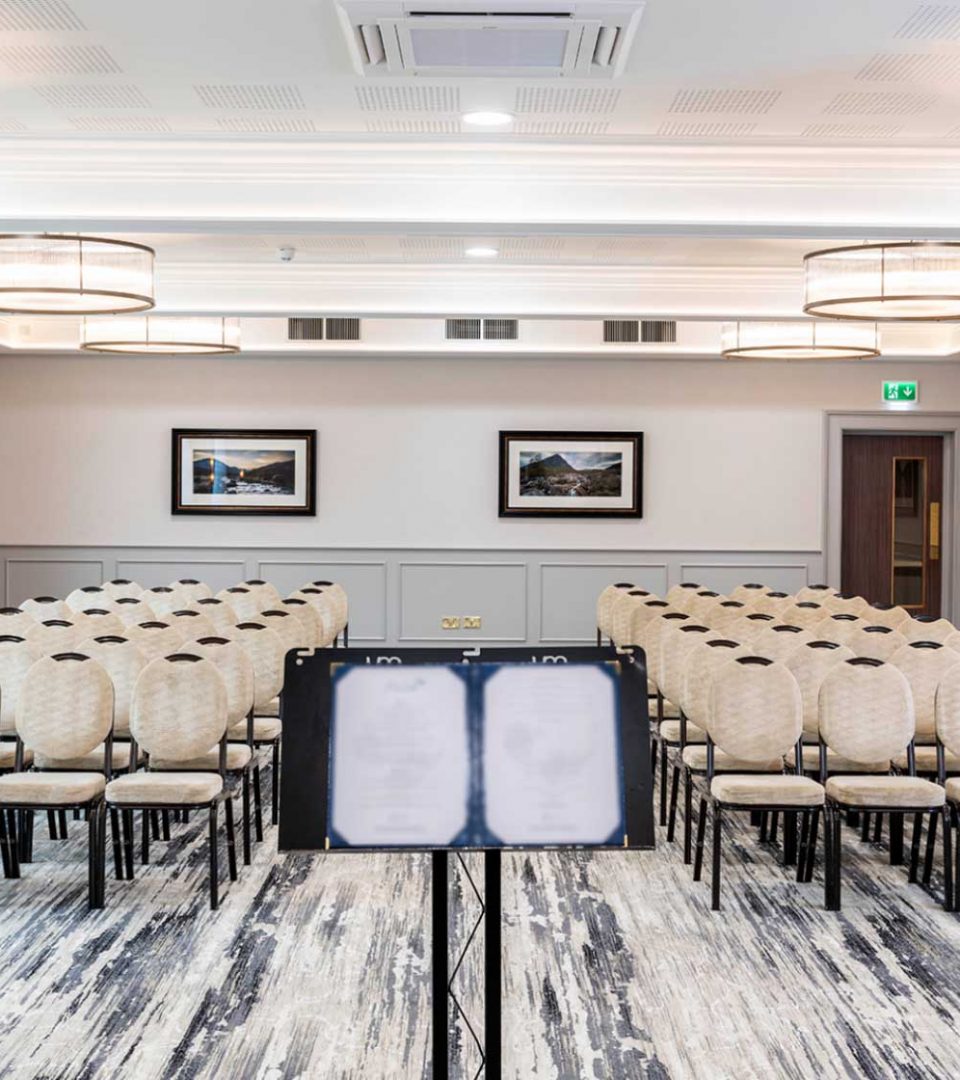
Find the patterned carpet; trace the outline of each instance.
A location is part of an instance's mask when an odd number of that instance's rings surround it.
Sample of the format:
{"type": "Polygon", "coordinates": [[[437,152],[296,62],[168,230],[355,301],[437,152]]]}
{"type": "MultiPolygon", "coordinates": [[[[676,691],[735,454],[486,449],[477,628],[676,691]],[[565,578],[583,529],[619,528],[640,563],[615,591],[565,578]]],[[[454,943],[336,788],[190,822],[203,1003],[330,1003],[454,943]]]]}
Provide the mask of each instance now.
{"type": "MultiPolygon", "coordinates": [[[[517,1080],[660,1078],[726,1080],[815,1077],[942,1078],[960,1075],[960,918],[938,910],[939,880],[931,892],[906,883],[904,869],[888,867],[881,850],[845,829],[844,911],[824,913],[820,881],[798,887],[752,830],[742,827],[725,847],[723,913],[710,913],[707,884],[694,886],[674,844],[649,853],[513,855],[504,858],[504,1072],[517,1080]]],[[[224,884],[220,912],[206,908],[204,823],[196,817],[167,844],[154,844],[157,865],[138,869],[134,883],[108,880],[106,912],[86,913],[84,829],[73,823],[69,841],[55,843],[38,827],[37,857],[20,882],[0,881],[0,1077],[59,1080],[195,1078],[287,1080],[400,1080],[430,1077],[429,864],[423,856],[276,855],[273,829],[236,885],[224,884]]],[[[467,1014],[482,1025],[482,942],[456,978],[467,1014]]],[[[451,916],[458,938],[472,924],[478,904],[454,860],[451,916]]],[[[452,1039],[457,1077],[473,1077],[479,1058],[463,1026],[452,1039]]],[[[465,863],[482,882],[481,857],[468,856],[465,863]]]]}

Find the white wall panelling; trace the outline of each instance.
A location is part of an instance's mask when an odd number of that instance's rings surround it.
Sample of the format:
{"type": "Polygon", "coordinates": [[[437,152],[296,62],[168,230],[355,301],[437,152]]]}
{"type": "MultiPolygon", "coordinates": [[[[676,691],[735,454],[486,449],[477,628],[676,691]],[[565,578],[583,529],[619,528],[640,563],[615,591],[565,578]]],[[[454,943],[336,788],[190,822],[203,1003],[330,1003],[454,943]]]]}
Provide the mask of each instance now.
{"type": "Polygon", "coordinates": [[[220,559],[171,560],[167,559],[121,559],[116,560],[116,577],[132,580],[146,587],[169,584],[173,581],[185,578],[191,578],[208,583],[215,592],[242,581],[245,576],[245,564],[242,560],[220,559]]]}
{"type": "Polygon", "coordinates": [[[285,595],[313,580],[330,580],[341,584],[347,592],[351,607],[351,635],[355,640],[372,641],[385,641],[387,633],[386,617],[388,608],[386,592],[387,572],[385,561],[290,561],[273,558],[258,560],[257,577],[271,582],[285,595]]]}
{"type": "Polygon", "coordinates": [[[102,559],[94,558],[83,558],[33,557],[6,557],[3,577],[6,603],[15,605],[29,597],[48,595],[64,598],[76,588],[103,580],[104,566],[102,559]]]}

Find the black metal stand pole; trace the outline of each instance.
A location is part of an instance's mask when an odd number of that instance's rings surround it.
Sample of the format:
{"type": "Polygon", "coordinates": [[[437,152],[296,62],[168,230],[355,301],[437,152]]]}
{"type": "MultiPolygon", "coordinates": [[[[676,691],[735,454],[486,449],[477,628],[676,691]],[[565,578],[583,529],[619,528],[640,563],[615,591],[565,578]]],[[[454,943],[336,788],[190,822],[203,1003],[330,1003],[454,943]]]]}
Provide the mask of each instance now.
{"type": "Polygon", "coordinates": [[[449,1069],[449,1005],[448,996],[449,942],[448,919],[448,852],[435,850],[432,854],[432,980],[433,1080],[447,1080],[449,1069]]]}
{"type": "Polygon", "coordinates": [[[485,1080],[501,1080],[501,1007],[502,1003],[501,960],[502,903],[501,888],[501,851],[489,850],[484,853],[485,959],[485,1080]]]}

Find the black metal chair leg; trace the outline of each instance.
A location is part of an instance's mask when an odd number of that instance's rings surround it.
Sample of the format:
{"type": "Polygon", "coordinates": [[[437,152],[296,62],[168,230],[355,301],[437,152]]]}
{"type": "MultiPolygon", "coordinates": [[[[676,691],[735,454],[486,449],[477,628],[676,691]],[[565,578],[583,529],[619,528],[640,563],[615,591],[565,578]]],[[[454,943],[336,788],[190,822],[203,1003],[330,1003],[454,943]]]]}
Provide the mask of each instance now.
{"type": "Polygon", "coordinates": [[[875,815],[875,821],[873,833],[873,842],[879,844],[882,839],[883,820],[884,816],[881,812],[875,815]]]}
{"type": "Polygon", "coordinates": [[[809,841],[810,827],[810,811],[803,811],[800,816],[799,843],[798,848],[796,881],[801,883],[804,879],[807,851],[807,846],[809,841]]]}
{"type": "Polygon", "coordinates": [[[114,807],[110,807],[109,811],[111,824],[111,834],[114,858],[115,876],[117,880],[124,880],[124,875],[120,836],[119,811],[114,807]]]}
{"type": "Polygon", "coordinates": [[[121,819],[123,838],[123,845],[124,863],[127,880],[133,880],[134,876],[133,841],[133,810],[123,809],[121,813],[121,819]]]}
{"type": "Polygon", "coordinates": [[[928,828],[927,839],[922,880],[923,886],[927,886],[931,883],[939,812],[931,813],[928,828]]]}
{"type": "Polygon", "coordinates": [[[90,910],[96,910],[103,906],[99,901],[99,874],[101,855],[99,848],[100,824],[100,809],[97,805],[88,815],[88,906],[90,910]]]}
{"type": "Polygon", "coordinates": [[[904,858],[903,844],[904,834],[904,815],[896,813],[889,813],[889,822],[890,839],[889,846],[889,865],[902,865],[904,858]]]}
{"type": "Polygon", "coordinates": [[[19,846],[17,832],[16,810],[9,809],[5,811],[6,817],[7,846],[10,871],[10,878],[20,879],[19,846]]]}
{"type": "Polygon", "coordinates": [[[278,738],[273,744],[272,757],[272,825],[278,825],[279,817],[280,749],[280,742],[278,738]]]}
{"type": "Polygon", "coordinates": [[[711,909],[715,911],[720,910],[720,897],[721,883],[720,879],[721,869],[722,812],[719,803],[712,801],[712,826],[713,830],[712,837],[712,869],[711,892],[711,909]]]}
{"type": "Polygon", "coordinates": [[[141,849],[141,861],[143,865],[149,865],[149,860],[150,830],[154,815],[153,811],[144,810],[141,812],[142,826],[141,849]]]}
{"type": "Polygon", "coordinates": [[[161,814],[162,840],[169,843],[171,837],[170,824],[170,812],[164,809],[161,814]]]}
{"type": "Polygon", "coordinates": [[[689,769],[684,769],[684,790],[683,857],[684,865],[690,865],[692,858],[692,809],[693,775],[689,769]]]}
{"type": "Polygon", "coordinates": [[[160,841],[160,828],[158,811],[154,809],[149,811],[144,811],[144,814],[149,816],[150,825],[153,841],[160,841]]]}
{"type": "Polygon", "coordinates": [[[67,814],[65,810],[58,810],[59,830],[59,839],[63,840],[68,838],[67,814]]]}
{"type": "Polygon", "coordinates": [[[254,804],[255,826],[255,834],[257,842],[263,842],[262,808],[260,778],[260,771],[259,764],[254,765],[254,804]]]}
{"type": "Polygon", "coordinates": [[[702,797],[700,801],[697,826],[697,832],[695,849],[694,872],[693,876],[695,882],[701,881],[703,858],[704,840],[707,810],[707,803],[706,798],[702,797]]]}
{"type": "Polygon", "coordinates": [[[33,810],[27,810],[19,811],[19,857],[21,864],[32,862],[33,850],[34,826],[35,815],[33,810]]]}
{"type": "Polygon", "coordinates": [[[923,830],[923,815],[919,813],[914,814],[908,880],[911,884],[917,882],[918,872],[920,844],[923,830]]]}
{"type": "Polygon", "coordinates": [[[870,838],[870,831],[871,815],[868,811],[861,814],[860,827],[860,838],[862,842],[868,842],[870,838]]]}
{"type": "Polygon", "coordinates": [[[227,796],[225,800],[225,820],[227,843],[228,867],[231,883],[238,880],[237,866],[233,804],[232,796],[227,796]]]}
{"type": "Polygon", "coordinates": [[[666,742],[661,739],[660,754],[660,819],[659,824],[663,827],[667,825],[667,797],[668,781],[667,777],[668,771],[668,754],[666,742]]]}
{"type": "Polygon", "coordinates": [[[768,815],[767,811],[760,811],[759,822],[759,843],[766,843],[768,836],[768,815]]]}
{"type": "Polygon", "coordinates": [[[251,807],[250,790],[250,776],[249,769],[245,769],[242,775],[242,795],[243,831],[242,836],[244,865],[251,865],[251,830],[250,811],[251,807]]]}
{"type": "Polygon", "coordinates": [[[11,841],[7,834],[6,815],[4,811],[0,808],[0,858],[2,858],[2,868],[4,878],[10,878],[12,868],[9,848],[11,841]]]}
{"type": "Polygon", "coordinates": [[[955,911],[955,899],[952,862],[953,858],[953,845],[951,813],[947,806],[944,806],[941,812],[943,820],[943,850],[944,872],[944,909],[948,911],[955,911]]]}
{"type": "Polygon", "coordinates": [[[815,861],[818,830],[819,822],[821,811],[817,809],[813,811],[807,850],[806,859],[802,881],[808,883],[812,881],[813,872],[815,861]]]}
{"type": "Polygon", "coordinates": [[[217,819],[218,802],[213,802],[210,807],[209,814],[209,872],[210,904],[211,910],[217,910],[219,905],[218,886],[219,886],[218,875],[217,819]]]}
{"type": "Polygon", "coordinates": [[[675,835],[678,790],[680,774],[680,767],[675,765],[672,771],[669,810],[667,832],[667,842],[673,842],[675,835]]]}
{"type": "Polygon", "coordinates": [[[797,854],[797,814],[793,812],[784,812],[783,819],[783,865],[792,866],[798,861],[797,854]]]}
{"type": "Polygon", "coordinates": [[[770,827],[769,840],[771,844],[776,844],[778,836],[779,812],[777,811],[772,811],[770,818],[770,827]]]}
{"type": "Polygon", "coordinates": [[[57,817],[55,811],[51,810],[47,811],[48,832],[50,840],[55,840],[59,839],[59,833],[57,825],[57,817]]]}

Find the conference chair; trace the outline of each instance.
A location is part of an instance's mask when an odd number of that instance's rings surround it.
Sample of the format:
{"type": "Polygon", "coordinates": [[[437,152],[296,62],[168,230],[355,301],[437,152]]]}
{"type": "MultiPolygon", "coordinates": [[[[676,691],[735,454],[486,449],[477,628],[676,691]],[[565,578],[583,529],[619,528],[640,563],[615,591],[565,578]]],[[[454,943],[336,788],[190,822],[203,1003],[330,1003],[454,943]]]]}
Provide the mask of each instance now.
{"type": "MultiPolygon", "coordinates": [[[[254,692],[252,748],[270,747],[272,752],[272,823],[277,825],[279,812],[279,781],[281,725],[278,695],[282,690],[284,671],[285,650],[281,639],[275,631],[263,623],[250,621],[237,624],[231,635],[248,653],[254,669],[254,692]]],[[[260,802],[260,766],[255,757],[253,769],[255,797],[259,822],[260,802]]],[[[235,729],[231,736],[234,741],[250,741],[248,731],[241,736],[235,729]]],[[[257,839],[262,841],[262,834],[258,831],[257,839]]]]}
{"type": "Polygon", "coordinates": [[[242,587],[253,593],[259,606],[258,611],[273,607],[281,601],[281,595],[274,585],[261,579],[252,579],[242,583],[242,587]]]}
{"type": "MultiPolygon", "coordinates": [[[[611,624],[612,606],[619,593],[636,587],[633,583],[619,582],[605,587],[601,592],[597,600],[596,611],[597,645],[602,645],[604,639],[610,639],[612,628],[611,624]]],[[[302,595],[305,591],[304,587],[294,595],[302,595]]],[[[320,595],[319,589],[316,595],[320,595]]]]}
{"type": "Polygon", "coordinates": [[[713,616],[719,605],[726,598],[712,590],[701,590],[696,593],[687,611],[697,622],[711,624],[713,616]]]}
{"type": "Polygon", "coordinates": [[[906,639],[895,629],[884,625],[858,624],[855,628],[844,635],[844,643],[857,655],[887,661],[906,643],[906,639]]]}
{"type": "Polygon", "coordinates": [[[729,598],[743,603],[749,606],[753,604],[756,599],[770,591],[769,586],[759,583],[750,582],[738,586],[729,594],[729,598]]]}
{"type": "Polygon", "coordinates": [[[835,593],[825,599],[823,605],[831,614],[850,614],[867,618],[867,612],[870,606],[863,597],[849,594],[835,593]]]}
{"type": "MultiPolygon", "coordinates": [[[[306,647],[303,625],[293,614],[281,609],[268,609],[259,613],[255,621],[266,625],[276,632],[282,643],[285,657],[288,652],[306,647]]],[[[276,704],[279,712],[279,703],[276,704]]]]}
{"type": "MultiPolygon", "coordinates": [[[[25,637],[4,633],[0,638],[0,771],[5,772],[14,769],[16,754],[16,711],[22,685],[27,673],[40,655],[25,637]]],[[[24,751],[24,766],[32,764],[33,750],[26,747],[24,751]]]]}
{"type": "Polygon", "coordinates": [[[946,809],[944,787],[915,775],[914,763],[915,714],[910,685],[902,671],[893,664],[857,656],[836,666],[824,679],[820,693],[820,739],[821,777],[825,782],[826,797],[825,848],[825,902],[828,910],[840,910],[842,849],[841,816],[850,811],[890,815],[891,862],[899,862],[904,816],[914,815],[909,880],[913,883],[917,878],[922,819],[926,814],[943,816],[944,829],[945,907],[951,910],[953,901],[950,832],[950,819],[946,809]],[[897,758],[906,757],[907,773],[893,776],[889,771],[827,776],[827,753],[832,750],[843,759],[888,767],[897,758]]]}
{"type": "MultiPolygon", "coordinates": [[[[960,773],[960,666],[952,666],[944,673],[937,690],[935,708],[938,754],[938,781],[944,788],[954,837],[960,841],[960,777],[954,774],[960,773]]],[[[954,872],[953,891],[954,911],[960,904],[960,845],[953,852],[953,868],[954,872]]]]}
{"type": "MultiPolygon", "coordinates": [[[[915,719],[914,762],[915,774],[927,777],[937,776],[938,771],[935,700],[937,689],[941,681],[952,668],[960,664],[960,653],[937,642],[917,641],[904,645],[891,656],[889,662],[903,673],[910,685],[915,719]]],[[[908,769],[907,754],[903,753],[894,759],[894,765],[899,769],[908,769]]]]}
{"type": "Polygon", "coordinates": [[[85,637],[94,637],[111,634],[122,635],[126,625],[115,612],[104,608],[93,607],[75,613],[72,620],[82,628],[85,637]]]}
{"type": "Polygon", "coordinates": [[[248,621],[254,619],[260,609],[259,597],[245,586],[233,586],[222,590],[217,594],[216,598],[229,604],[234,611],[239,621],[248,621]]]}
{"type": "Polygon", "coordinates": [[[142,586],[135,582],[128,579],[120,578],[116,578],[104,583],[102,587],[114,601],[125,598],[139,598],[145,591],[142,586]]]}
{"type": "Polygon", "coordinates": [[[789,624],[776,623],[767,626],[755,634],[750,642],[752,650],[758,655],[763,656],[775,661],[782,661],[800,645],[815,639],[810,632],[789,624]]]}
{"type": "Polygon", "coordinates": [[[306,586],[291,594],[291,598],[304,600],[315,610],[320,617],[324,626],[322,643],[323,647],[335,645],[339,632],[339,625],[337,609],[333,599],[321,589],[313,586],[306,586]]]}
{"type": "Polygon", "coordinates": [[[218,631],[212,620],[199,610],[191,607],[174,611],[165,616],[164,621],[180,630],[183,642],[190,642],[205,636],[214,636],[218,631]]]}
{"type": "Polygon", "coordinates": [[[38,620],[32,615],[17,607],[1,607],[0,612],[0,636],[13,636],[26,637],[28,632],[38,624],[38,620]]]}
{"type": "Polygon", "coordinates": [[[0,844],[5,878],[19,878],[22,845],[28,848],[34,811],[63,812],[69,809],[88,813],[88,902],[91,910],[104,907],[105,822],[103,796],[111,771],[113,689],[109,676],[97,662],[81,654],[70,652],[36,660],[23,679],[16,711],[17,746],[15,771],[0,777],[0,844]],[[81,760],[100,746],[105,747],[104,769],[76,770],[69,767],[71,762],[81,760]],[[25,745],[34,751],[34,770],[26,772],[25,745]],[[44,758],[44,771],[36,771],[38,757],[44,758]]]}
{"type": "Polygon", "coordinates": [[[201,599],[190,605],[190,609],[198,611],[208,618],[213,625],[217,636],[229,636],[228,632],[240,619],[234,608],[229,603],[214,597],[201,599]]]}
{"type": "Polygon", "coordinates": [[[658,609],[659,613],[643,625],[634,643],[643,649],[646,659],[648,682],[648,695],[652,686],[656,699],[656,721],[659,755],[660,781],[660,825],[667,826],[667,743],[676,741],[679,736],[679,724],[672,723],[679,720],[679,709],[676,703],[669,702],[663,695],[659,678],[660,636],[664,628],[671,623],[690,619],[686,613],[677,611],[667,605],[658,609]]]}
{"type": "Polygon", "coordinates": [[[202,599],[213,597],[212,589],[207,584],[192,578],[183,578],[172,582],[170,587],[182,597],[185,606],[189,606],[202,599]]]}
{"type": "Polygon", "coordinates": [[[122,597],[114,601],[114,612],[125,628],[140,623],[157,620],[156,614],[146,601],[131,597],[122,597]]]}
{"type": "Polygon", "coordinates": [[[317,580],[311,582],[309,587],[320,589],[333,601],[338,623],[338,633],[342,633],[344,648],[348,642],[349,610],[348,598],[346,592],[341,585],[328,580],[317,580]]]}
{"type": "Polygon", "coordinates": [[[27,638],[36,649],[40,655],[49,656],[61,652],[68,652],[74,649],[87,635],[84,627],[66,619],[55,619],[51,618],[40,623],[26,634],[27,638]]]}
{"type": "Polygon", "coordinates": [[[188,601],[184,595],[170,586],[155,586],[144,591],[140,596],[152,609],[156,617],[161,620],[172,611],[182,609],[188,605],[188,601]]]}
{"type": "Polygon", "coordinates": [[[819,604],[823,605],[826,598],[836,594],[837,590],[830,586],[822,583],[803,587],[796,594],[796,598],[797,602],[813,601],[819,604]]]}
{"type": "Polygon", "coordinates": [[[610,636],[613,644],[619,647],[624,647],[630,644],[631,623],[633,610],[642,603],[652,598],[650,592],[638,588],[622,593],[615,598],[611,611],[610,624],[611,631],[610,636]]]}
{"type": "Polygon", "coordinates": [[[888,627],[898,631],[904,623],[911,619],[909,612],[901,606],[889,604],[872,604],[862,615],[871,625],[888,627]]]}
{"type": "Polygon", "coordinates": [[[914,617],[901,623],[897,629],[903,636],[907,642],[920,641],[933,641],[948,644],[952,635],[957,633],[954,624],[945,618],[931,619],[924,617],[914,617]]]}
{"type": "Polygon", "coordinates": [[[710,626],[727,637],[728,630],[752,610],[746,604],[737,600],[721,600],[712,614],[710,626]]]}
{"type": "Polygon", "coordinates": [[[183,633],[181,628],[161,620],[151,620],[127,628],[125,636],[135,643],[148,662],[161,657],[175,653],[183,643],[183,633]]]}
{"type": "Polygon", "coordinates": [[[751,646],[757,637],[766,629],[778,623],[773,615],[752,611],[731,623],[724,629],[728,636],[751,646]]]}
{"type": "Polygon", "coordinates": [[[798,626],[806,630],[813,631],[828,613],[824,609],[822,605],[818,602],[810,600],[800,601],[799,600],[786,607],[781,616],[784,623],[798,626]]]}
{"type": "Polygon", "coordinates": [[[22,611],[29,613],[37,622],[41,622],[53,619],[62,620],[70,620],[72,612],[65,602],[49,595],[26,599],[19,605],[22,611]]]}
{"type": "Polygon", "coordinates": [[[858,616],[851,613],[834,613],[829,615],[814,628],[813,632],[817,639],[822,640],[832,641],[838,644],[845,644],[848,638],[860,627],[868,624],[858,616]]]}
{"type": "Polygon", "coordinates": [[[66,597],[65,603],[70,610],[75,613],[90,608],[98,608],[109,609],[113,602],[114,597],[102,586],[90,585],[75,589],[66,597]]]}
{"type": "Polygon", "coordinates": [[[773,616],[778,622],[782,622],[784,613],[794,602],[793,598],[781,591],[769,591],[756,598],[751,605],[754,612],[773,616]]]}
{"type": "Polygon", "coordinates": [[[105,798],[111,813],[123,816],[125,878],[133,879],[133,814],[138,810],[144,814],[143,829],[147,836],[147,813],[156,810],[209,810],[209,872],[210,908],[216,910],[219,905],[218,830],[218,805],[224,803],[229,873],[231,882],[237,879],[236,855],[232,797],[225,790],[227,754],[227,690],[223,679],[213,662],[191,653],[177,653],[151,661],[142,671],[135,686],[130,717],[131,734],[136,742],[150,758],[174,767],[163,770],[141,770],[120,776],[107,783],[105,798]],[[216,767],[204,771],[178,767],[206,757],[214,750],[216,767]]]}
{"type": "Polygon", "coordinates": [[[813,825],[804,830],[807,840],[798,857],[797,879],[803,881],[815,842],[816,824],[824,799],[823,785],[801,773],[802,704],[799,686],[790,671],[783,665],[756,655],[741,656],[715,671],[710,692],[707,718],[706,773],[707,790],[700,801],[693,879],[700,880],[708,805],[712,822],[712,855],[711,910],[720,910],[723,811],[781,813],[785,815],[813,814],[813,825]],[[761,765],[781,761],[793,749],[798,756],[794,772],[756,771],[716,772],[716,758],[718,749],[738,761],[761,765]]]}
{"type": "Polygon", "coordinates": [[[318,648],[323,646],[326,641],[325,623],[321,612],[308,603],[305,599],[293,595],[280,601],[279,609],[287,611],[300,621],[305,648],[318,648]]]}
{"type": "Polygon", "coordinates": [[[697,593],[704,588],[698,583],[684,582],[673,586],[669,589],[665,597],[666,601],[677,611],[688,612],[689,607],[697,593]]]}

